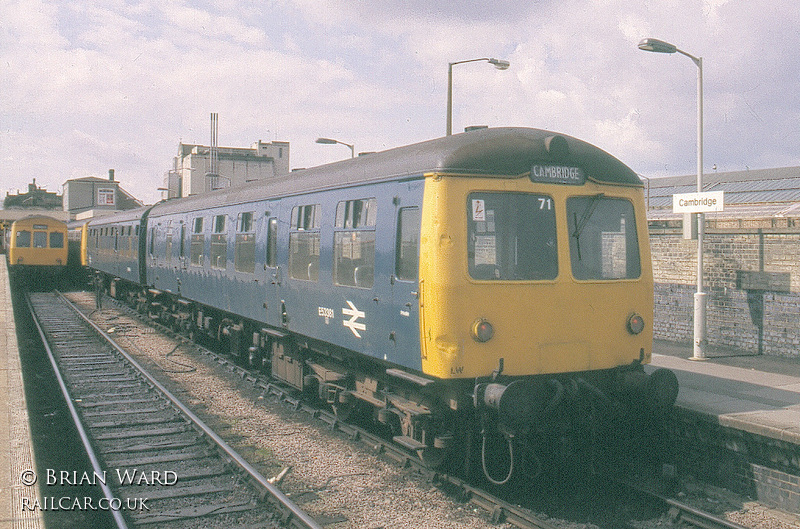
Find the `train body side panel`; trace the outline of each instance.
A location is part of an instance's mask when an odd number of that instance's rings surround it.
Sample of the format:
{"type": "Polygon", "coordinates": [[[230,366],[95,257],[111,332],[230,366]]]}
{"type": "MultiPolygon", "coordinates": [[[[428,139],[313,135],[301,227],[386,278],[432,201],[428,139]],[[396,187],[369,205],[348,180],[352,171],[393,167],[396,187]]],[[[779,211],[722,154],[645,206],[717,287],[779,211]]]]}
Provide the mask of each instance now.
{"type": "Polygon", "coordinates": [[[150,207],[144,207],[90,220],[86,227],[85,235],[86,255],[87,265],[91,268],[105,273],[113,277],[118,277],[134,284],[139,284],[141,280],[140,250],[144,233],[142,233],[142,219],[146,217],[150,207]]]}
{"type": "MultiPolygon", "coordinates": [[[[148,220],[147,283],[157,289],[173,293],[240,318],[296,333],[299,338],[347,349],[403,367],[421,370],[417,276],[398,277],[396,267],[398,251],[410,252],[409,248],[400,248],[397,242],[398,220],[402,208],[420,211],[424,182],[421,177],[229,205],[195,211],[174,211],[164,215],[155,207],[148,220]],[[340,202],[374,199],[377,210],[375,225],[353,229],[335,226],[335,219],[340,202]],[[374,262],[356,270],[338,271],[347,281],[334,275],[335,239],[348,262],[360,260],[360,252],[374,252],[374,262]],[[291,237],[309,235],[312,239],[314,259],[303,267],[293,262],[291,237]],[[308,206],[317,207],[318,225],[302,230],[292,223],[291,215],[308,206]],[[267,263],[270,219],[275,219],[275,262],[267,263]],[[241,233],[241,214],[252,214],[253,232],[241,233]],[[248,256],[246,270],[236,265],[245,248],[254,251],[253,263],[248,256]],[[225,217],[224,232],[215,232],[216,217],[225,217]],[[225,238],[224,259],[219,247],[212,249],[212,239],[219,245],[223,234],[225,238]],[[201,233],[194,233],[195,221],[202,217],[201,233]],[[254,237],[254,246],[244,245],[245,235],[254,237]],[[361,284],[365,273],[372,278],[361,284]],[[194,235],[196,254],[191,254],[194,235]]],[[[418,233],[419,215],[406,215],[416,220],[418,233]]]]}

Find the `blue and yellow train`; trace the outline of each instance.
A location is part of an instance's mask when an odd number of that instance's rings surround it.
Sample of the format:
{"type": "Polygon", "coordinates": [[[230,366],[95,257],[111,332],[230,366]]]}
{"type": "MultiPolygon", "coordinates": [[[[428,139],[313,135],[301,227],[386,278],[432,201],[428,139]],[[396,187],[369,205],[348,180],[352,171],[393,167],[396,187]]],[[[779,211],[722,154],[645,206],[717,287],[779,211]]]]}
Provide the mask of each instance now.
{"type": "Polygon", "coordinates": [[[236,356],[289,385],[327,401],[340,414],[369,410],[397,442],[432,464],[463,459],[465,447],[478,447],[487,479],[502,484],[519,468],[514,454],[547,449],[548,440],[570,437],[578,444],[594,436],[584,430],[601,423],[604,412],[620,405],[650,413],[670,408],[678,392],[675,377],[669,371],[643,372],[652,350],[653,284],[642,184],[636,174],[613,156],[576,138],[524,127],[477,130],[292,173],[279,179],[159,204],[89,221],[85,234],[88,266],[103,274],[107,290],[186,334],[213,336],[236,356]]]}

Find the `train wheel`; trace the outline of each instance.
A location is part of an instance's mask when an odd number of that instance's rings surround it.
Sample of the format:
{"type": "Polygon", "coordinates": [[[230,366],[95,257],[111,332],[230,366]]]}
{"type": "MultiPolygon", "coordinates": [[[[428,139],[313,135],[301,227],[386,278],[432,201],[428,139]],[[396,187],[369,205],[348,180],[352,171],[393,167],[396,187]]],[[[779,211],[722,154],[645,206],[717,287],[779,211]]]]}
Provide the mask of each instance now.
{"type": "Polygon", "coordinates": [[[337,418],[346,422],[357,423],[368,422],[371,418],[372,410],[372,406],[361,400],[353,396],[347,391],[342,391],[339,395],[338,401],[331,406],[337,418]]]}
{"type": "Polygon", "coordinates": [[[402,435],[402,427],[400,418],[398,414],[387,408],[379,408],[375,414],[374,420],[384,428],[385,434],[389,439],[395,436],[402,435]]]}

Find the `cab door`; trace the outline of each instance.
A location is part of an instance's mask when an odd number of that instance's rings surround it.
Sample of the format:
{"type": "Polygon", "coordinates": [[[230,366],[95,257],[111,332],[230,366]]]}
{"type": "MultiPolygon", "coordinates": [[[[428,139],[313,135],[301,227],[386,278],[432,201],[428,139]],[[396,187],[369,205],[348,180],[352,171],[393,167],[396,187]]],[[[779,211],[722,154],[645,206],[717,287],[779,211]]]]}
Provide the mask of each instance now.
{"type": "Polygon", "coordinates": [[[419,250],[421,215],[421,208],[417,206],[399,206],[395,207],[395,247],[394,270],[391,276],[392,300],[392,316],[390,337],[395,349],[396,363],[421,370],[419,322],[419,250]]]}

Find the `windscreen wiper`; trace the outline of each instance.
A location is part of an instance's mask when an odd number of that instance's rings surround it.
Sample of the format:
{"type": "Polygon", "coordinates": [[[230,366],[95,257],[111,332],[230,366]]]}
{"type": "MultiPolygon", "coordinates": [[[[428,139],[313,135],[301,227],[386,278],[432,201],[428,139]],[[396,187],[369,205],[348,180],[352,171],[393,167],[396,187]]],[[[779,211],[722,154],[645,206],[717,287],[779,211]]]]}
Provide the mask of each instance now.
{"type": "Polygon", "coordinates": [[[578,261],[582,260],[580,245],[580,235],[591,217],[597,205],[599,199],[603,197],[605,193],[599,193],[592,196],[589,203],[586,207],[579,221],[576,213],[573,213],[574,229],[572,235],[576,240],[576,246],[578,261]]]}

